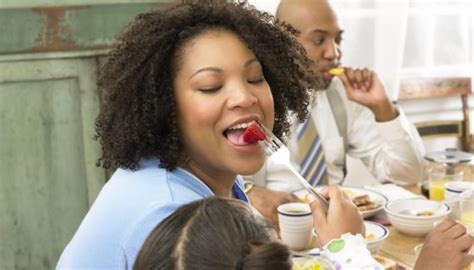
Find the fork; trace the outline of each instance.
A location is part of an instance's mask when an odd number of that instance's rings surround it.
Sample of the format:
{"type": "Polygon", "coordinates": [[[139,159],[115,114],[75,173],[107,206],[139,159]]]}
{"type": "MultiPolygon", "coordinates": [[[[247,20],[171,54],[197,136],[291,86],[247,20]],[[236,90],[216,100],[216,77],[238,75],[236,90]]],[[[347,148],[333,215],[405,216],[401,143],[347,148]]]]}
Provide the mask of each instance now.
{"type": "Polygon", "coordinates": [[[257,122],[259,127],[264,130],[267,136],[264,140],[259,141],[260,144],[264,146],[266,156],[275,163],[279,165],[283,165],[287,167],[296,177],[307,191],[314,196],[320,201],[323,208],[327,214],[329,204],[326,198],[312,187],[307,181],[292,165],[290,161],[290,153],[287,147],[282,143],[280,139],[276,136],[266,127],[261,123],[257,122]]]}

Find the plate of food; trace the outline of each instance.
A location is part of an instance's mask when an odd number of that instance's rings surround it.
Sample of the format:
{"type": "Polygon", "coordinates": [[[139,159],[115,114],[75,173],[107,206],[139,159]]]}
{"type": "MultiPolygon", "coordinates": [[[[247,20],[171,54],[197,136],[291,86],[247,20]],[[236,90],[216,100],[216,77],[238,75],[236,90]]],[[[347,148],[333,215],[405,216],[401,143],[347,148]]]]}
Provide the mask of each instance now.
{"type": "Polygon", "coordinates": [[[364,223],[366,230],[366,235],[365,240],[367,244],[367,246],[370,252],[375,253],[378,249],[384,240],[388,237],[389,233],[389,230],[384,226],[380,224],[374,222],[368,221],[364,221],[364,223]]]}
{"type": "Polygon", "coordinates": [[[292,270],[331,270],[336,269],[334,265],[328,260],[320,256],[310,257],[311,256],[308,256],[304,257],[296,257],[292,258],[293,265],[292,270]]]}
{"type": "MultiPolygon", "coordinates": [[[[353,187],[343,186],[342,189],[347,196],[349,196],[362,214],[364,218],[368,218],[373,216],[383,210],[383,206],[389,201],[386,196],[378,192],[362,188],[357,187],[353,187]]],[[[308,192],[304,189],[293,192],[304,201],[307,201],[308,192]]],[[[316,191],[324,188],[324,185],[320,187],[316,187],[316,191]]]]}

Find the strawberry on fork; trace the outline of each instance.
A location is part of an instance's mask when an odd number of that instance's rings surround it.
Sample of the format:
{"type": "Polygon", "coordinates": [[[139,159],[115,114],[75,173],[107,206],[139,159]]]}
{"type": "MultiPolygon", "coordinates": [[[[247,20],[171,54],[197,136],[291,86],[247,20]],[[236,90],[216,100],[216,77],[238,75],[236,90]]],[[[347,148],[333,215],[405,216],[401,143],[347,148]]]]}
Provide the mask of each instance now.
{"type": "Polygon", "coordinates": [[[243,140],[248,143],[251,144],[255,143],[259,141],[262,141],[266,139],[266,133],[260,126],[257,122],[255,122],[246,129],[243,135],[243,140]]]}

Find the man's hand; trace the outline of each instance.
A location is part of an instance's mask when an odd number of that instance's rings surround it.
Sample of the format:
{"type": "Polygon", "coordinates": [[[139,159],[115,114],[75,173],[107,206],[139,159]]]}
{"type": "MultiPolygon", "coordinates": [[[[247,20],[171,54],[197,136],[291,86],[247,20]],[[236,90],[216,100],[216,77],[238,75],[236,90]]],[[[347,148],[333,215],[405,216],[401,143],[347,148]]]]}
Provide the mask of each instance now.
{"type": "Polygon", "coordinates": [[[301,202],[301,200],[295,195],[291,193],[287,193],[283,192],[273,191],[264,187],[258,186],[254,186],[247,194],[252,205],[254,207],[267,219],[271,221],[277,231],[279,231],[277,207],[282,204],[292,202],[301,202]]]}
{"type": "Polygon", "coordinates": [[[417,260],[415,266],[414,270],[442,269],[461,270],[472,262],[473,256],[468,254],[473,244],[473,237],[466,233],[466,228],[462,225],[450,219],[444,221],[428,234],[423,245],[423,247],[417,260]]]}
{"type": "Polygon", "coordinates": [[[344,68],[344,73],[338,76],[341,80],[345,88],[349,100],[356,102],[370,109],[374,114],[376,121],[380,122],[392,120],[398,116],[398,114],[395,108],[388,98],[383,85],[375,72],[368,69],[360,69],[344,68]]]}
{"type": "Polygon", "coordinates": [[[362,216],[352,201],[348,196],[345,196],[341,189],[335,185],[330,185],[328,189],[323,190],[321,193],[329,199],[329,205],[328,214],[325,213],[320,202],[316,199],[310,204],[313,215],[314,226],[319,238],[320,244],[324,245],[333,239],[338,238],[345,233],[355,234],[359,233],[365,236],[365,228],[362,216]]]}

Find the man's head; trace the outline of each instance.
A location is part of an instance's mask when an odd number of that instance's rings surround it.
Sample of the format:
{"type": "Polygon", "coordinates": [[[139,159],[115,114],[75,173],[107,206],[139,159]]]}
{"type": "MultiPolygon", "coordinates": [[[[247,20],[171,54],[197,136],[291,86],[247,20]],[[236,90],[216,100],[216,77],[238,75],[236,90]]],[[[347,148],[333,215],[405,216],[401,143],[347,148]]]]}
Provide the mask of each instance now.
{"type": "Polygon", "coordinates": [[[281,0],[276,13],[277,18],[290,24],[300,32],[297,39],[304,47],[309,57],[314,61],[313,72],[322,76],[325,82],[325,89],[329,86],[333,76],[327,73],[327,70],[338,65],[341,57],[341,50],[340,46],[343,32],[338,24],[337,17],[327,0],[281,0]]]}

